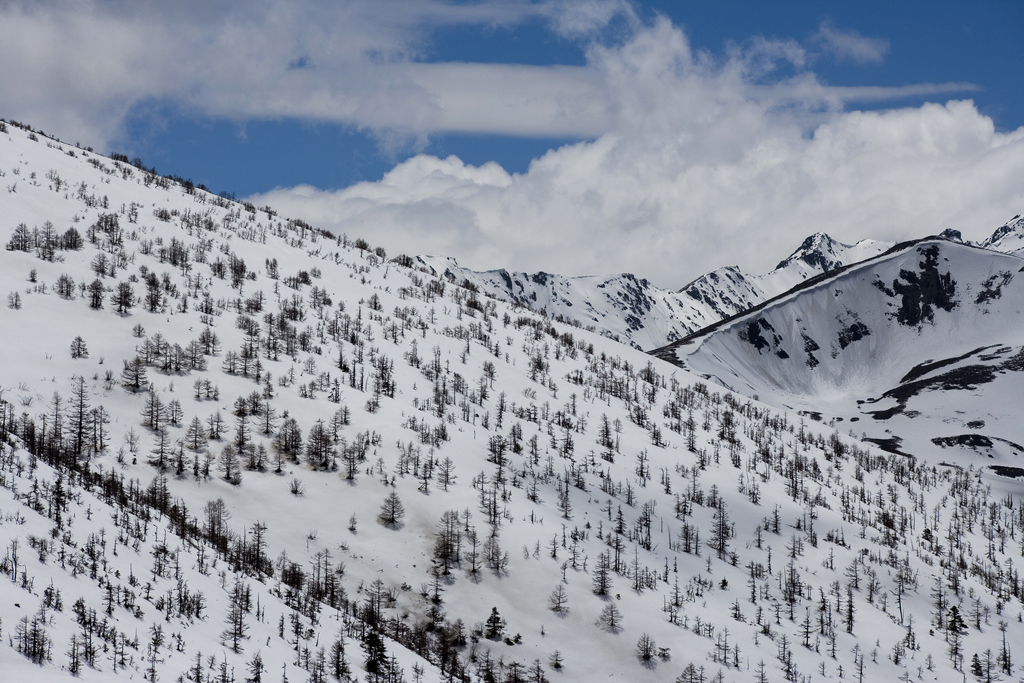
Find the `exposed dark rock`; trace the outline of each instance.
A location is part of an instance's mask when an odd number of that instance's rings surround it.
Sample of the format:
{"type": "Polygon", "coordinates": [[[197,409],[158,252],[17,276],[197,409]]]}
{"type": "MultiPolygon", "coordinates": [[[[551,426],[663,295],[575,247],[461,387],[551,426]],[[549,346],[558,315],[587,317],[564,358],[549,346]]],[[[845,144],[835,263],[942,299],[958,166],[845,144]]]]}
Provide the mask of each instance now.
{"type": "Polygon", "coordinates": [[[1008,284],[1013,279],[1013,274],[1008,271],[1001,271],[985,280],[982,284],[984,289],[978,293],[974,303],[981,304],[991,300],[1001,298],[1002,291],[1002,287],[1008,284]]]}
{"type": "Polygon", "coordinates": [[[931,442],[941,447],[964,446],[971,448],[990,448],[994,445],[991,439],[986,436],[979,434],[961,434],[961,435],[931,438],[931,442]]]}
{"type": "Polygon", "coordinates": [[[838,340],[840,347],[844,349],[852,343],[870,335],[870,331],[864,323],[858,321],[845,328],[841,329],[838,336],[838,340]]]}
{"type": "Polygon", "coordinates": [[[930,360],[917,365],[908,372],[900,381],[901,384],[918,379],[934,370],[953,364],[978,353],[986,349],[993,348],[994,344],[990,346],[980,347],[962,355],[952,358],[935,361],[930,360]]]}
{"type": "Polygon", "coordinates": [[[864,440],[875,444],[884,451],[895,454],[909,456],[910,454],[904,452],[899,449],[902,443],[902,438],[895,436],[887,439],[877,438],[865,438],[864,440]]]}
{"type": "Polygon", "coordinates": [[[884,293],[889,297],[893,298],[897,295],[895,292],[887,287],[884,282],[879,279],[873,281],[871,284],[884,293]]]}
{"type": "Polygon", "coordinates": [[[1007,370],[1018,372],[1024,370],[1024,347],[1021,347],[1017,354],[1001,364],[1000,368],[1007,370]]]}
{"type": "Polygon", "coordinates": [[[939,246],[934,244],[916,248],[925,259],[918,263],[919,272],[902,269],[899,278],[893,281],[893,291],[902,297],[902,302],[895,315],[899,323],[908,326],[917,326],[925,322],[933,322],[935,307],[948,312],[956,307],[956,284],[949,273],[941,274],[938,269],[939,246]]]}
{"type": "Polygon", "coordinates": [[[751,344],[758,350],[759,354],[766,349],[770,350],[781,341],[780,337],[776,334],[774,328],[765,318],[762,317],[752,321],[745,326],[740,328],[739,333],[740,339],[751,344]],[[773,342],[771,342],[762,335],[762,330],[772,333],[773,342]]]}
{"type": "Polygon", "coordinates": [[[1001,465],[992,465],[988,467],[992,472],[1000,476],[1011,478],[1024,478],[1024,468],[1001,465]]]}
{"type": "Polygon", "coordinates": [[[963,243],[962,235],[960,231],[951,228],[944,231],[938,236],[949,241],[957,243],[963,243]]]}

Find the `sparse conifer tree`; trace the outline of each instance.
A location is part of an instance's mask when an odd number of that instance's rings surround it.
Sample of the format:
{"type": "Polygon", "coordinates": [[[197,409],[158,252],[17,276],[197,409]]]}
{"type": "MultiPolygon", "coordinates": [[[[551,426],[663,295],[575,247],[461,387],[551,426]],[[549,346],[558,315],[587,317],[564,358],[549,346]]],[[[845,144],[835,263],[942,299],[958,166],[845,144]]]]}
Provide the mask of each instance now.
{"type": "Polygon", "coordinates": [[[377,518],[379,523],[385,526],[396,526],[405,515],[404,507],[397,494],[392,490],[385,499],[381,507],[377,518]]]}

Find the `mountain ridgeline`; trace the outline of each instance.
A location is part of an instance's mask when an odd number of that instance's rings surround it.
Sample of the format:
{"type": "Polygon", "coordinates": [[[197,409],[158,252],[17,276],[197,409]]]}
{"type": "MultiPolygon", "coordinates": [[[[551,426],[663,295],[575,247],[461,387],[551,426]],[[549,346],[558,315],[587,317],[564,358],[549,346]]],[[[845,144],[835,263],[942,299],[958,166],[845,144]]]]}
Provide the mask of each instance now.
{"type": "Polygon", "coordinates": [[[575,320],[600,333],[642,349],[653,349],[682,338],[708,325],[741,312],[796,285],[810,277],[879,253],[890,247],[889,243],[865,240],[853,246],[841,244],[823,233],[818,233],[807,238],[798,249],[767,274],[756,276],[745,275],[737,266],[722,267],[701,276],[678,290],[661,289],[634,275],[568,277],[543,273],[511,273],[505,270],[479,272],[463,268],[452,258],[422,256],[417,263],[452,282],[468,284],[490,295],[526,305],[551,316],[575,320]]]}

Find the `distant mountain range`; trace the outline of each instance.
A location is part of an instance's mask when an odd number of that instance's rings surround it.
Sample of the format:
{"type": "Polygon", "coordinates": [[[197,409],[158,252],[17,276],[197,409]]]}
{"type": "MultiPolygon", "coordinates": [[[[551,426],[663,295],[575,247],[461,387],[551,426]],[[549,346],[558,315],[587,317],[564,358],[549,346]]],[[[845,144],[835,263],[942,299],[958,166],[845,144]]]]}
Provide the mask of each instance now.
{"type": "MultiPolygon", "coordinates": [[[[820,232],[806,238],[797,249],[766,274],[749,276],[736,266],[725,266],[704,274],[678,290],[662,289],[633,274],[573,277],[544,273],[511,272],[506,270],[476,271],[460,266],[453,257],[419,256],[416,262],[435,274],[457,283],[467,283],[490,295],[546,312],[550,316],[574,319],[602,334],[647,350],[658,348],[779,295],[815,276],[882,254],[894,246],[892,242],[865,240],[848,246],[820,232]]],[[[976,246],[1012,254],[1024,253],[1024,219],[1018,216],[976,246]]],[[[941,236],[952,241],[962,242],[959,232],[949,231],[941,236]]]]}

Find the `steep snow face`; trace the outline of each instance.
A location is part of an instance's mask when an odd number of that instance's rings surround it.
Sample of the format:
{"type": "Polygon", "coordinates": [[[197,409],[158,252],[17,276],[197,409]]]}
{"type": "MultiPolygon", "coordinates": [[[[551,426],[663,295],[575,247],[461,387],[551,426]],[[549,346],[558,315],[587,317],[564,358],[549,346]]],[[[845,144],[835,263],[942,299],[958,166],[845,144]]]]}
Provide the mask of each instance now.
{"type": "Polygon", "coordinates": [[[451,257],[420,256],[416,261],[437,275],[459,284],[468,283],[491,295],[547,312],[549,316],[574,319],[600,333],[644,349],[661,347],[713,323],[736,314],[785,291],[813,276],[879,254],[892,244],[867,239],[853,246],[842,244],[821,232],[810,237],[774,270],[762,276],[748,276],[735,266],[722,267],[705,274],[676,291],[657,288],[645,280],[628,273],[610,276],[569,277],[544,273],[511,273],[503,269],[481,272],[463,268],[451,257]]]}
{"type": "Polygon", "coordinates": [[[944,447],[971,445],[971,440],[952,438],[976,430],[965,425],[986,425],[985,435],[1020,443],[1024,433],[1004,399],[1024,394],[1024,354],[1020,345],[1024,336],[1020,302],[1024,296],[1024,259],[934,238],[861,264],[791,292],[689,342],[658,354],[742,393],[785,407],[861,423],[853,428],[893,450],[941,456],[944,447]],[[931,439],[947,439],[941,445],[931,439]]]}
{"type": "Polygon", "coordinates": [[[1024,256],[1024,217],[1018,215],[1003,226],[999,228],[987,239],[980,243],[982,247],[1005,253],[1024,256]]]}

